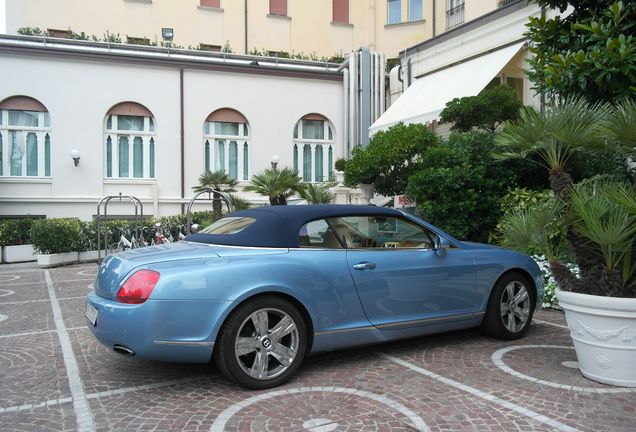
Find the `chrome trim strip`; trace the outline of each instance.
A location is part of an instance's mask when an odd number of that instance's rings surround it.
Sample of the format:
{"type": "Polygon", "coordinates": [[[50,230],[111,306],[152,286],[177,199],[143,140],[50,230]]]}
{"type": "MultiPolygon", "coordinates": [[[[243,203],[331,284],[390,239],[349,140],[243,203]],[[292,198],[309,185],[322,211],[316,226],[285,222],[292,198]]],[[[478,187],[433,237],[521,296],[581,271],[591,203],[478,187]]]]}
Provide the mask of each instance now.
{"type": "Polygon", "coordinates": [[[194,342],[182,341],[176,341],[160,340],[159,340],[152,341],[156,344],[163,345],[188,346],[194,346],[198,347],[203,346],[208,346],[213,347],[215,343],[213,342],[198,342],[192,341],[194,342]]]}
{"type": "Polygon", "coordinates": [[[422,319],[418,320],[397,322],[398,323],[393,323],[377,325],[376,328],[382,329],[400,326],[405,327],[409,327],[424,324],[432,324],[439,323],[451,320],[462,320],[466,319],[475,318],[485,315],[485,312],[479,312],[477,313],[461,314],[437,318],[422,319]]]}
{"type": "Polygon", "coordinates": [[[366,327],[359,327],[346,329],[317,332],[314,333],[314,336],[319,336],[333,334],[338,334],[351,332],[358,331],[374,330],[376,328],[372,326],[368,326],[366,327]]]}

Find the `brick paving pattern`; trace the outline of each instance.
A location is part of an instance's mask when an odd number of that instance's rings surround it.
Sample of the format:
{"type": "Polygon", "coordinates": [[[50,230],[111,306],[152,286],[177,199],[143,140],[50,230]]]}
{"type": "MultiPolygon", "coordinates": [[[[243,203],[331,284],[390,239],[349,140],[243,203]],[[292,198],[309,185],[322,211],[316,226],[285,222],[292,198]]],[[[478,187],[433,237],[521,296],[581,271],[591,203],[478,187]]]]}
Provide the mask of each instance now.
{"type": "Polygon", "coordinates": [[[291,381],[280,387],[263,391],[247,391],[226,380],[213,365],[195,365],[152,362],[122,357],[99,344],[85,326],[84,314],[85,296],[92,288],[97,267],[93,263],[47,270],[6,266],[0,268],[0,430],[5,431],[148,431],[391,431],[578,431],[636,431],[636,390],[608,387],[583,378],[576,367],[576,358],[562,312],[550,310],[536,311],[535,321],[524,339],[506,342],[487,338],[475,330],[449,333],[365,348],[308,357],[291,381]]]}

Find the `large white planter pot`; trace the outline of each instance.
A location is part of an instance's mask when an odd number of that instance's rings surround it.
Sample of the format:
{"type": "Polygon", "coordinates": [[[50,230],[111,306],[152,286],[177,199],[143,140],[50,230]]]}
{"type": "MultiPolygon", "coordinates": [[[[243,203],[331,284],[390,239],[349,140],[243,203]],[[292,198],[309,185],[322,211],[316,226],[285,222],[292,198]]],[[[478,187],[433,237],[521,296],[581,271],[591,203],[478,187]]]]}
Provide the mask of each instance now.
{"type": "Polygon", "coordinates": [[[577,355],[581,372],[586,378],[606,384],[628,387],[636,387],[636,299],[604,297],[562,291],[557,289],[556,294],[560,305],[565,312],[568,325],[577,355]]]}
{"type": "Polygon", "coordinates": [[[32,245],[28,244],[24,245],[4,246],[2,251],[3,255],[3,262],[8,263],[27,262],[32,261],[36,261],[37,257],[32,245]]]}
{"type": "Polygon", "coordinates": [[[66,252],[68,253],[48,254],[38,254],[37,256],[38,266],[45,268],[53,267],[61,265],[74,263],[78,261],[78,252],[66,252]]]}
{"type": "Polygon", "coordinates": [[[335,178],[336,183],[337,181],[337,185],[342,186],[344,183],[344,172],[342,171],[335,170],[333,171],[335,178]]]}
{"type": "Polygon", "coordinates": [[[359,184],[358,187],[360,189],[362,196],[363,200],[364,200],[368,203],[370,203],[371,199],[373,199],[374,193],[374,184],[359,184]]]}

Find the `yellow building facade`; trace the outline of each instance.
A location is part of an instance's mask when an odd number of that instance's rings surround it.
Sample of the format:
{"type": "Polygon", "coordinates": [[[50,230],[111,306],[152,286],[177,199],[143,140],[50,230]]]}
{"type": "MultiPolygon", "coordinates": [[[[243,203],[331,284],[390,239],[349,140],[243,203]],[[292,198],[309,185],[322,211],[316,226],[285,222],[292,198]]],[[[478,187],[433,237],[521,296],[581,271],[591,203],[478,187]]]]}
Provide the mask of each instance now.
{"type": "Polygon", "coordinates": [[[173,44],[186,48],[199,48],[215,51],[225,48],[239,54],[247,54],[256,50],[261,54],[274,53],[302,54],[318,59],[343,56],[360,47],[384,53],[387,58],[397,57],[400,51],[441,34],[454,27],[488,13],[511,2],[511,0],[177,0],[22,0],[7,2],[7,34],[15,34],[23,27],[39,28],[53,35],[63,36],[70,30],[103,39],[106,34],[118,35],[122,42],[162,44],[162,28],[171,28],[174,34],[173,44]]]}

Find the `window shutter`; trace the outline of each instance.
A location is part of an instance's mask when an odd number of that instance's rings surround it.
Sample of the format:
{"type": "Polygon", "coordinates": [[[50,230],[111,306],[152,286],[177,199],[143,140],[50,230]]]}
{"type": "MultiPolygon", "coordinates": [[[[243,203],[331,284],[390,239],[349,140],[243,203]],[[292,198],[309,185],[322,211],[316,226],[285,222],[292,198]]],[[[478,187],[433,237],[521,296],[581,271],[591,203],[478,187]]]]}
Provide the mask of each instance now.
{"type": "Polygon", "coordinates": [[[220,8],[220,0],[201,0],[200,3],[201,6],[215,8],[220,8]]]}
{"type": "Polygon", "coordinates": [[[287,0],[270,0],[269,3],[270,7],[269,12],[270,14],[275,15],[287,16],[287,0]]]}
{"type": "Polygon", "coordinates": [[[333,22],[344,23],[349,23],[349,0],[333,0],[333,22]]]}

